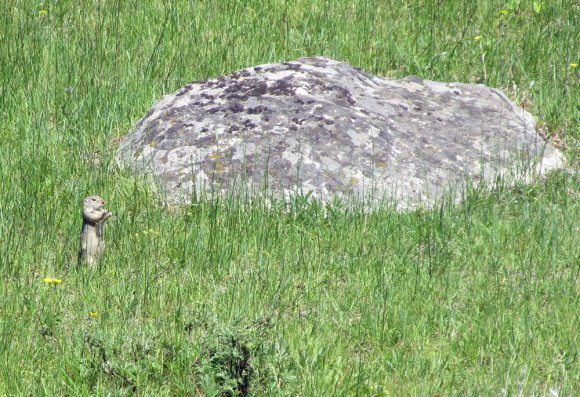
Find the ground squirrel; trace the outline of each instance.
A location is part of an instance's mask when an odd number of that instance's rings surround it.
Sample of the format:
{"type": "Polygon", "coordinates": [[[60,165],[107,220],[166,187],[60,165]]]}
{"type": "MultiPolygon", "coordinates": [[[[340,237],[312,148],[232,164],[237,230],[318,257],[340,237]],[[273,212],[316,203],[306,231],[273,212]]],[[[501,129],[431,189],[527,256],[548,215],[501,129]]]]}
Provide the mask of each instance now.
{"type": "Polygon", "coordinates": [[[80,265],[83,261],[91,266],[95,265],[98,259],[102,253],[105,245],[104,238],[104,222],[113,214],[104,209],[105,202],[100,196],[89,196],[84,198],[83,207],[83,221],[80,239],[80,249],[78,255],[78,262],[80,265]]]}

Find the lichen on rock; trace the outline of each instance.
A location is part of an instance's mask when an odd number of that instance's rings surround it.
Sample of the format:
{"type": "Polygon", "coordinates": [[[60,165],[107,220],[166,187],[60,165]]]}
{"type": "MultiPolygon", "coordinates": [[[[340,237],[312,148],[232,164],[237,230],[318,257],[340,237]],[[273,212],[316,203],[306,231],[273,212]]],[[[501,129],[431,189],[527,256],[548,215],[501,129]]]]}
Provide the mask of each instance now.
{"type": "Polygon", "coordinates": [[[395,199],[399,208],[413,208],[418,205],[430,205],[449,189],[468,180],[487,183],[499,175],[509,174],[526,177],[564,166],[563,155],[535,132],[535,120],[529,113],[513,104],[501,91],[481,85],[429,81],[414,77],[391,80],[368,74],[345,63],[314,56],[286,63],[255,66],[213,79],[188,84],[155,104],[123,140],[118,151],[118,160],[139,172],[151,172],[170,199],[187,203],[193,191],[225,191],[235,185],[262,187],[285,196],[295,193],[311,193],[313,197],[328,200],[335,196],[362,199],[395,199]]]}

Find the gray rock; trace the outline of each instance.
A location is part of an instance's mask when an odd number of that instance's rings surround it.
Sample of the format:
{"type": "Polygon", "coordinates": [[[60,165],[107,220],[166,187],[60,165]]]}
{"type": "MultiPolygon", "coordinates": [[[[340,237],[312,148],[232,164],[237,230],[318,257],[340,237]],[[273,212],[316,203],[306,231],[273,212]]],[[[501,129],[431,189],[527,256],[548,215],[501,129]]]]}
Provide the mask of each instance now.
{"type": "Polygon", "coordinates": [[[334,196],[361,199],[395,199],[400,209],[431,204],[449,188],[456,188],[468,179],[476,183],[491,183],[499,174],[527,178],[564,165],[563,155],[552,146],[544,142],[535,131],[535,122],[531,115],[508,100],[501,91],[481,85],[435,82],[413,77],[393,81],[368,74],[345,63],[319,57],[299,59],[293,62],[256,66],[214,79],[189,84],[155,104],[120,144],[117,160],[143,173],[151,173],[172,201],[188,202],[192,193],[208,189],[221,192],[236,186],[264,187],[285,195],[300,193],[327,200],[334,196]]]}

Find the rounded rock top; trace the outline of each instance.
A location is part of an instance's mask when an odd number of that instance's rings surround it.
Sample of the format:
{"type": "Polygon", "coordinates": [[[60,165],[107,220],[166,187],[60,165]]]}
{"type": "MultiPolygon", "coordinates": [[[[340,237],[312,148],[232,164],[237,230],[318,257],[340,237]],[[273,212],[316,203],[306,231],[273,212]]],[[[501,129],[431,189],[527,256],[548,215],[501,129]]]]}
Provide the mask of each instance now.
{"type": "Polygon", "coordinates": [[[118,161],[138,172],[152,175],[170,201],[189,203],[192,194],[203,191],[224,192],[235,187],[264,189],[287,198],[291,194],[307,194],[326,201],[335,197],[362,200],[394,200],[400,209],[432,204],[449,189],[456,188],[467,180],[475,184],[490,183],[499,175],[508,176],[510,180],[525,179],[565,165],[563,155],[538,135],[534,119],[528,112],[512,103],[501,91],[481,85],[430,81],[415,77],[392,80],[369,74],[346,63],[320,57],[311,57],[285,63],[259,65],[212,79],[190,83],[156,103],[121,142],[117,156],[118,161]]]}

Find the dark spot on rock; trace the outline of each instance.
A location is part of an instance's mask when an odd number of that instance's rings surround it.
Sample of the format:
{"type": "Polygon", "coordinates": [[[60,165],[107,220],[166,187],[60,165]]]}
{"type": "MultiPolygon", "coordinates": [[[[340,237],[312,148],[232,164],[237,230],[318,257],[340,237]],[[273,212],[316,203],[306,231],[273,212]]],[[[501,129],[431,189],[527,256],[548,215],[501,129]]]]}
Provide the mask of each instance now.
{"type": "Polygon", "coordinates": [[[165,130],[162,134],[158,134],[157,139],[157,145],[158,145],[162,142],[168,137],[172,139],[177,135],[182,128],[182,124],[177,124],[172,126],[165,130]]]}
{"type": "Polygon", "coordinates": [[[459,90],[453,90],[453,92],[454,94],[460,96],[458,95],[462,95],[461,94],[459,90]]]}
{"type": "Polygon", "coordinates": [[[192,89],[192,84],[188,84],[178,91],[175,95],[177,97],[179,97],[183,95],[192,89]]]}
{"type": "Polygon", "coordinates": [[[306,104],[311,104],[315,102],[315,100],[311,99],[312,100],[308,100],[307,99],[306,104]]]}
{"type": "Polygon", "coordinates": [[[258,114],[268,110],[268,109],[266,106],[260,105],[252,108],[247,108],[246,111],[249,114],[258,114]]]}
{"type": "Polygon", "coordinates": [[[277,80],[268,88],[268,93],[272,95],[294,95],[295,87],[289,82],[287,77],[283,79],[277,80]]]}
{"type": "Polygon", "coordinates": [[[437,117],[436,120],[440,122],[444,121],[443,120],[441,117],[437,117]]]}
{"type": "Polygon", "coordinates": [[[429,111],[428,110],[427,115],[431,116],[432,114],[433,113],[429,111]]]}
{"type": "Polygon", "coordinates": [[[292,117],[291,121],[295,123],[296,124],[300,123],[299,122],[298,118],[296,117],[292,117]]]}
{"type": "Polygon", "coordinates": [[[414,108],[412,108],[416,111],[420,111],[423,109],[418,105],[414,105],[414,108]]]}
{"type": "Polygon", "coordinates": [[[295,102],[301,105],[304,105],[305,102],[301,99],[299,98],[295,98],[295,102]]]}
{"type": "Polygon", "coordinates": [[[210,100],[214,100],[215,98],[215,96],[207,93],[206,92],[202,92],[200,95],[202,98],[210,100]]]}
{"type": "MultiPolygon", "coordinates": [[[[329,92],[331,91],[333,87],[329,84],[324,81],[324,80],[321,79],[316,81],[316,85],[319,87],[322,92],[329,92]]],[[[325,76],[321,76],[322,79],[325,76]]]]}
{"type": "Polygon", "coordinates": [[[288,128],[292,131],[297,131],[298,129],[298,127],[294,125],[292,125],[288,128]]]}
{"type": "Polygon", "coordinates": [[[310,61],[311,61],[314,66],[319,67],[324,67],[328,64],[328,60],[327,60],[323,58],[306,58],[310,61]]]}
{"type": "Polygon", "coordinates": [[[408,110],[408,107],[402,104],[399,104],[399,107],[406,111],[408,110]]]}
{"type": "Polygon", "coordinates": [[[224,92],[229,92],[227,93],[235,92],[239,92],[243,90],[244,88],[244,83],[237,82],[233,82],[233,81],[225,88],[224,92]]]}
{"type": "Polygon", "coordinates": [[[324,128],[325,125],[322,123],[318,123],[317,126],[321,128],[324,128]]]}
{"type": "Polygon", "coordinates": [[[199,130],[203,133],[207,132],[210,130],[206,127],[204,127],[199,130]]]}
{"type": "Polygon", "coordinates": [[[257,66],[253,68],[255,70],[253,71],[260,72],[263,70],[263,67],[257,66]]]}
{"type": "Polygon", "coordinates": [[[347,103],[351,105],[355,104],[356,102],[349,91],[346,88],[337,86],[338,87],[335,87],[338,92],[337,97],[338,99],[342,99],[346,100],[347,103]]]}
{"type": "Polygon", "coordinates": [[[271,118],[267,116],[265,116],[264,119],[264,121],[268,122],[271,121],[271,118]]]}
{"type": "Polygon", "coordinates": [[[296,71],[301,69],[301,65],[297,63],[296,63],[287,62],[282,64],[288,67],[288,69],[296,71]]]}
{"type": "Polygon", "coordinates": [[[327,125],[333,125],[334,123],[334,121],[329,119],[326,119],[325,122],[327,125]]]}
{"type": "Polygon", "coordinates": [[[199,147],[207,147],[215,144],[215,137],[214,133],[209,135],[205,136],[199,138],[194,141],[196,146],[199,147]]]}
{"type": "Polygon", "coordinates": [[[245,127],[252,129],[258,126],[249,119],[245,119],[243,123],[245,127]]]}
{"type": "Polygon", "coordinates": [[[267,83],[263,81],[251,80],[245,80],[250,84],[246,92],[248,96],[253,96],[258,97],[264,95],[268,92],[268,87],[267,83]]]}
{"type": "Polygon", "coordinates": [[[244,106],[239,103],[235,103],[229,107],[229,110],[233,113],[238,113],[243,111],[244,110],[244,106]]]}
{"type": "Polygon", "coordinates": [[[241,101],[246,101],[248,98],[248,96],[242,93],[232,93],[234,94],[226,95],[221,95],[220,98],[226,98],[231,100],[232,99],[237,99],[241,101]]]}
{"type": "Polygon", "coordinates": [[[232,125],[228,130],[229,133],[235,132],[240,130],[239,126],[235,125],[232,125]]]}
{"type": "Polygon", "coordinates": [[[213,107],[215,108],[208,109],[207,112],[211,114],[214,114],[221,110],[219,107],[213,107]]]}

